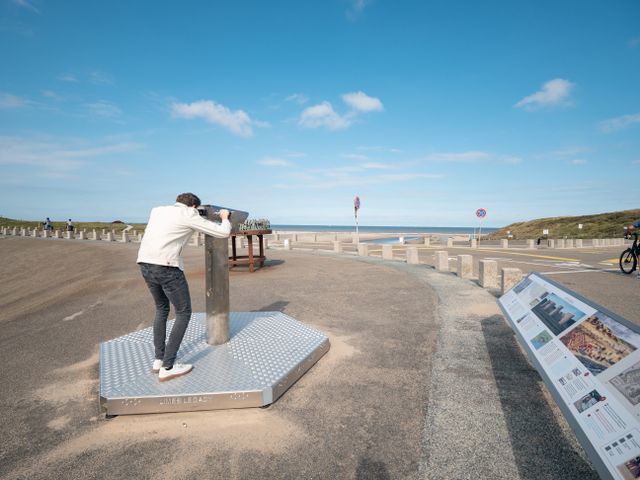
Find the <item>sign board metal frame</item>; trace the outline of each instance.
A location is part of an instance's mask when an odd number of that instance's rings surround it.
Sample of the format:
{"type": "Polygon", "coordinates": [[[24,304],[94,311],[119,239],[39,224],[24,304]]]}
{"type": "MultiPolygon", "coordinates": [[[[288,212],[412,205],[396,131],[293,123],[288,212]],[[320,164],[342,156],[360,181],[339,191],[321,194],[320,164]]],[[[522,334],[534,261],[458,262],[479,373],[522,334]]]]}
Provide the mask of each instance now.
{"type": "Polygon", "coordinates": [[[536,368],[602,479],[625,480],[635,478],[640,474],[640,327],[540,274],[533,272],[498,299],[498,304],[531,362],[536,368]]]}

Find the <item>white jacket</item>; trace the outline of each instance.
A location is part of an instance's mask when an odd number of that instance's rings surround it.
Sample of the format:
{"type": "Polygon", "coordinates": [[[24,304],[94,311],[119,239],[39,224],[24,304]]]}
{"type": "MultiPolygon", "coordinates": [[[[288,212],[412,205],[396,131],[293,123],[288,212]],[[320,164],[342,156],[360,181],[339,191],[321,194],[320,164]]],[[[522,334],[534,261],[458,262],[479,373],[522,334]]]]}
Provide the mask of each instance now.
{"type": "Polygon", "coordinates": [[[184,270],[182,255],[183,248],[187,243],[195,230],[215,237],[224,238],[229,237],[231,230],[231,224],[227,219],[220,223],[216,223],[201,217],[196,208],[190,207],[178,202],[171,206],[165,206],[153,208],[139,249],[137,263],[145,263],[176,267],[184,270]]]}

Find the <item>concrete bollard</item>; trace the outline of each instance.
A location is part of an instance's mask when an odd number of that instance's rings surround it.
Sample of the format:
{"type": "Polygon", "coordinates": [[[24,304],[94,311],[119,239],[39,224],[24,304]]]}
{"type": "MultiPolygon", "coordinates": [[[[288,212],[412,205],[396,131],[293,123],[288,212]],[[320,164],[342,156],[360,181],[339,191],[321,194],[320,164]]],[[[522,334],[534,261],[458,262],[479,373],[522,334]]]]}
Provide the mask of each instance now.
{"type": "Polygon", "coordinates": [[[447,247],[449,248],[453,247],[453,239],[450,237],[448,237],[447,240],[447,247]]]}
{"type": "Polygon", "coordinates": [[[565,242],[566,249],[567,248],[574,248],[574,239],[567,239],[565,242]]]}
{"type": "Polygon", "coordinates": [[[555,240],[553,239],[548,239],[548,244],[549,248],[555,248],[555,240]]]}
{"type": "Polygon", "coordinates": [[[12,231],[12,235],[15,236],[17,235],[18,231],[17,232],[17,227],[13,227],[12,231]]]}
{"type": "Polygon", "coordinates": [[[527,242],[527,249],[534,249],[535,247],[535,241],[532,239],[528,239],[527,242]]]}
{"type": "Polygon", "coordinates": [[[66,231],[66,237],[64,238],[70,239],[74,239],[75,237],[72,231],[66,231]]]}
{"type": "Polygon", "coordinates": [[[517,268],[502,268],[502,279],[501,288],[502,294],[506,293],[509,290],[515,285],[522,279],[522,271],[517,268]]]}
{"type": "Polygon", "coordinates": [[[431,237],[427,236],[425,237],[424,238],[424,245],[426,246],[430,246],[430,238],[431,237]]]}
{"type": "Polygon", "coordinates": [[[93,240],[95,241],[99,241],[101,238],[100,233],[96,230],[94,230],[93,233],[93,240]]]}
{"type": "Polygon", "coordinates": [[[479,260],[479,284],[484,288],[498,288],[498,271],[497,262],[494,260],[479,260]]]}
{"type": "Polygon", "coordinates": [[[337,253],[342,253],[342,251],[343,251],[341,242],[337,241],[333,241],[333,251],[337,253]]]}
{"type": "Polygon", "coordinates": [[[41,237],[44,238],[48,238],[49,236],[49,231],[45,229],[43,229],[41,233],[41,237]]]}
{"type": "Polygon", "coordinates": [[[556,243],[557,248],[565,248],[565,239],[558,239],[557,238],[556,243]]]}
{"type": "Polygon", "coordinates": [[[501,239],[501,248],[505,249],[508,248],[508,239],[501,239]]]}
{"type": "Polygon", "coordinates": [[[477,239],[473,238],[470,242],[470,247],[473,249],[477,248],[477,239]]]}
{"type": "Polygon", "coordinates": [[[86,232],[83,230],[79,232],[79,239],[81,240],[85,240],[86,238],[86,232]]]}
{"type": "Polygon", "coordinates": [[[291,250],[291,241],[288,239],[284,239],[283,244],[284,249],[287,250],[291,250]]]}
{"type": "Polygon", "coordinates": [[[129,242],[129,238],[127,232],[125,232],[123,231],[121,235],[120,242],[123,243],[127,243],[129,242]]]}
{"type": "Polygon", "coordinates": [[[110,242],[114,241],[114,236],[112,232],[107,232],[105,236],[102,238],[105,238],[106,241],[110,242]]]}
{"type": "Polygon", "coordinates": [[[102,236],[104,237],[106,234],[106,229],[102,229],[102,236]]]}
{"type": "Polygon", "coordinates": [[[368,250],[369,244],[363,243],[358,243],[357,248],[359,257],[360,256],[368,256],[368,250]]]}
{"type": "Polygon", "coordinates": [[[447,251],[436,251],[434,254],[434,266],[436,270],[441,271],[449,271],[449,259],[447,251]]]}
{"type": "Polygon", "coordinates": [[[27,236],[27,232],[25,228],[21,228],[20,231],[20,235],[24,237],[25,236],[27,236]]]}
{"type": "Polygon", "coordinates": [[[61,231],[59,230],[55,230],[54,233],[54,238],[59,239],[61,238],[61,231]]]}
{"type": "Polygon", "coordinates": [[[141,242],[143,237],[143,233],[138,233],[137,236],[137,241],[140,242],[141,242]]]}
{"type": "Polygon", "coordinates": [[[393,246],[389,244],[384,244],[386,245],[382,245],[382,258],[385,260],[393,260],[393,246]]]}
{"type": "Polygon", "coordinates": [[[578,248],[583,248],[583,240],[581,239],[576,239],[575,242],[575,247],[578,248]]]}
{"type": "Polygon", "coordinates": [[[32,236],[34,237],[38,237],[38,231],[35,227],[32,231],[32,236]]]}
{"type": "Polygon", "coordinates": [[[593,247],[597,247],[599,246],[598,239],[592,239],[591,242],[591,246],[593,247]]]}
{"type": "Polygon", "coordinates": [[[407,246],[406,251],[406,260],[407,264],[419,264],[419,257],[418,250],[417,246],[413,245],[409,246],[407,246]]]}
{"type": "Polygon", "coordinates": [[[470,255],[457,255],[457,273],[458,277],[463,278],[471,278],[473,271],[473,257],[470,255]]]}

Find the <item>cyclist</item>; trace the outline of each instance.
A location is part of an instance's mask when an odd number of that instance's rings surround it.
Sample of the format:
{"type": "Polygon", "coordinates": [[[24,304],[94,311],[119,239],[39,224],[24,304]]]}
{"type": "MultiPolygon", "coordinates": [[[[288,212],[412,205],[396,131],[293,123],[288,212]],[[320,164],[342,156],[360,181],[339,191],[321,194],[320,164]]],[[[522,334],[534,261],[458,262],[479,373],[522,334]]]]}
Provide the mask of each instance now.
{"type": "Polygon", "coordinates": [[[627,234],[630,235],[632,234],[635,229],[640,229],[640,220],[637,221],[631,225],[630,224],[627,228],[627,234]]]}

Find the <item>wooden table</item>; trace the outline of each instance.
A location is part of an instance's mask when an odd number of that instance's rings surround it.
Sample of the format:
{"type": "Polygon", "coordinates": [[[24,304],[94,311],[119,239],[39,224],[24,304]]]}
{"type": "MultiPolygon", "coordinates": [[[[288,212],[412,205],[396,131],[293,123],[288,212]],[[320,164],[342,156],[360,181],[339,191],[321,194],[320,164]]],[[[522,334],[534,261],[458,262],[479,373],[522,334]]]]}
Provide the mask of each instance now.
{"type": "Polygon", "coordinates": [[[272,233],[272,229],[267,229],[263,230],[249,230],[234,232],[231,234],[232,244],[232,254],[229,258],[229,264],[231,267],[239,265],[246,265],[248,264],[250,272],[254,272],[254,267],[256,263],[260,263],[260,267],[264,267],[264,262],[266,258],[264,254],[264,242],[263,235],[272,233]],[[236,240],[237,237],[246,237],[248,242],[248,255],[237,255],[236,240]],[[253,246],[253,236],[258,237],[259,251],[259,255],[254,255],[253,246]]]}

